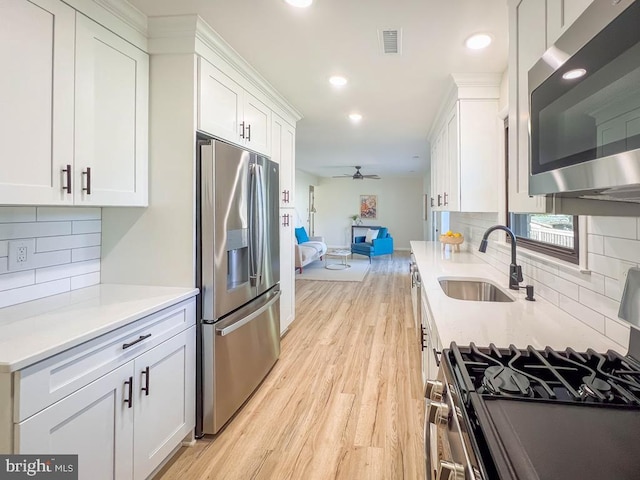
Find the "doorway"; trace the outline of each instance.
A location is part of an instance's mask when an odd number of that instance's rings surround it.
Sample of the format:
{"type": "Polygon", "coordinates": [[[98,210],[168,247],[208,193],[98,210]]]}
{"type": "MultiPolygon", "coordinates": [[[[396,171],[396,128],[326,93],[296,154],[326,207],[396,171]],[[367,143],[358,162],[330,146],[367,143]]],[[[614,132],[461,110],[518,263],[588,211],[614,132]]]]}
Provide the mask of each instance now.
{"type": "Polygon", "coordinates": [[[311,236],[315,236],[315,215],[316,211],[315,204],[315,194],[313,185],[309,185],[308,200],[308,218],[307,218],[309,234],[311,236]]]}

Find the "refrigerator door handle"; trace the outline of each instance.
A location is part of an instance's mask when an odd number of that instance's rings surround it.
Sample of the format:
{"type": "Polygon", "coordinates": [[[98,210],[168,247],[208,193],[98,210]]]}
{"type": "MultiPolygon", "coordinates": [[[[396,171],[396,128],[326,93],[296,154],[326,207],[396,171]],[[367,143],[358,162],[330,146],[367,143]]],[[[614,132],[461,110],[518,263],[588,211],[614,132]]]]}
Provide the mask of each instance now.
{"type": "Polygon", "coordinates": [[[256,286],[262,282],[264,255],[265,227],[265,210],[266,206],[264,184],[264,176],[262,166],[257,164],[252,164],[251,168],[250,209],[250,214],[249,214],[252,231],[250,250],[251,262],[251,274],[252,286],[256,286]]]}
{"type": "MultiPolygon", "coordinates": [[[[225,336],[231,333],[254,320],[267,310],[279,299],[281,295],[281,291],[277,291],[271,299],[265,304],[257,310],[247,316],[242,317],[235,321],[234,321],[229,324],[222,327],[216,326],[215,331],[216,335],[221,336],[225,336]]],[[[223,321],[222,323],[227,323],[223,321]]]]}

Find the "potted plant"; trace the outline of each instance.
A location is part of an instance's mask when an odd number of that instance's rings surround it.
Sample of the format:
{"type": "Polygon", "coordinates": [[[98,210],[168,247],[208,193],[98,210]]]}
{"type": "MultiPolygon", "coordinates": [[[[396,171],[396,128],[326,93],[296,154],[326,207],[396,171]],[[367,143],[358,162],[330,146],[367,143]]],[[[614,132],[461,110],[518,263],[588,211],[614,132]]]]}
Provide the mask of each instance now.
{"type": "Polygon", "coordinates": [[[359,225],[361,224],[361,220],[359,216],[360,215],[355,214],[353,215],[351,215],[350,218],[351,218],[354,225],[359,225]]]}

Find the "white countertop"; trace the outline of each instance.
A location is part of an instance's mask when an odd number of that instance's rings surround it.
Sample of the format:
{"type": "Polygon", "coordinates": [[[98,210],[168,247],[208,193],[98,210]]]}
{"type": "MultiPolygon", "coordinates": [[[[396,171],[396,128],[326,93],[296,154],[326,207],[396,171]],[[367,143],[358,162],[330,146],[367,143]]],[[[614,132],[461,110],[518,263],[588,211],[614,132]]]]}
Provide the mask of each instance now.
{"type": "Polygon", "coordinates": [[[512,344],[519,348],[524,348],[530,345],[539,350],[549,346],[555,349],[573,348],[580,351],[590,348],[603,352],[611,348],[626,356],[627,351],[610,339],[576,319],[537,295],[535,302],[525,300],[526,292],[508,289],[508,271],[502,272],[470,252],[442,252],[441,244],[436,242],[411,241],[411,248],[420,272],[423,291],[427,298],[442,345],[446,349],[453,340],[459,345],[466,345],[472,342],[479,346],[486,346],[493,342],[497,347],[505,347],[512,344]],[[439,286],[438,278],[446,276],[489,279],[514,298],[515,302],[479,302],[459,300],[448,297],[439,286]]]}
{"type": "Polygon", "coordinates": [[[149,315],[178,302],[193,297],[198,293],[198,289],[192,288],[162,287],[127,285],[102,284],[5,308],[0,309],[0,372],[12,372],[20,369],[149,315]]]}

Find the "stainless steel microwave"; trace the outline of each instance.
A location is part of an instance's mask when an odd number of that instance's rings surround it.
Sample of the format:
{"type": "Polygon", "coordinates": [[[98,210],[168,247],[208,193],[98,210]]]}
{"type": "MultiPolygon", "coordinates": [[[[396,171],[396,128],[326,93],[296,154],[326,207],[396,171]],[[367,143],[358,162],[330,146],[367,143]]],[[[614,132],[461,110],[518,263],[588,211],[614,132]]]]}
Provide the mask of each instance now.
{"type": "Polygon", "coordinates": [[[530,165],[529,194],[552,194],[558,197],[571,197],[640,202],[640,0],[595,0],[529,71],[530,129],[530,165]]]}

